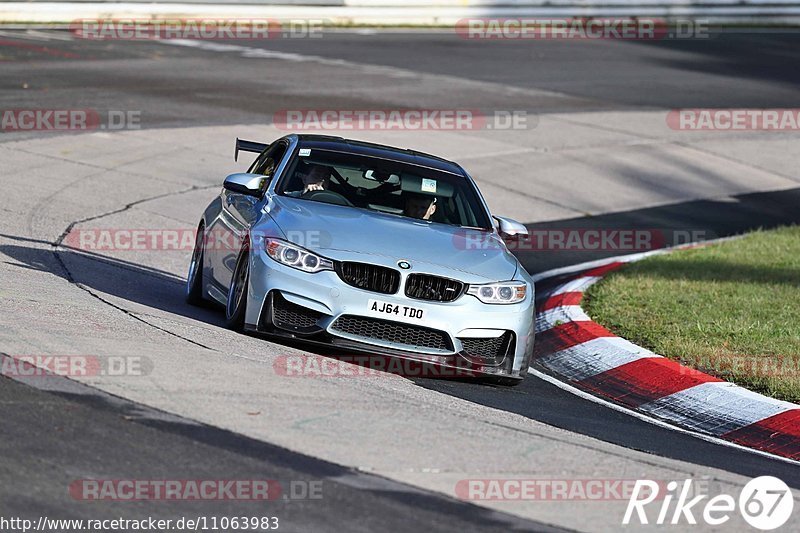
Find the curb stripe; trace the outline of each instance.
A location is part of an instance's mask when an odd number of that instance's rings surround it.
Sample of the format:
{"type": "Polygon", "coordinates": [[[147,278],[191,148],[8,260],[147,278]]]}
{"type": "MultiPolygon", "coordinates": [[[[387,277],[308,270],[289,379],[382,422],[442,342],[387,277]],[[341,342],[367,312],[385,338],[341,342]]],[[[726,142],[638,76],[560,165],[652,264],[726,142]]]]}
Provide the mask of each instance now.
{"type": "Polygon", "coordinates": [[[568,306],[579,305],[583,297],[583,292],[575,291],[570,292],[565,292],[552,296],[540,305],[537,311],[540,313],[552,309],[559,307],[568,306]]]}
{"type": "Polygon", "coordinates": [[[569,381],[578,383],[638,359],[653,357],[661,358],[655,354],[641,348],[620,337],[605,337],[588,341],[580,345],[545,356],[538,360],[540,364],[561,375],[569,381]]]}
{"type": "Polygon", "coordinates": [[[755,423],[722,435],[724,439],[746,446],[751,447],[793,459],[800,460],[800,409],[793,409],[777,414],[755,423]]]}
{"type": "Polygon", "coordinates": [[[592,377],[579,381],[579,385],[633,408],[706,382],[721,380],[698,371],[684,367],[672,360],[661,357],[637,359],[592,377]]]}
{"type": "Polygon", "coordinates": [[[534,353],[534,358],[539,358],[545,355],[564,350],[591,340],[603,337],[614,337],[615,335],[595,322],[591,321],[573,321],[567,323],[555,326],[541,333],[535,344],[534,353]]]}
{"type": "Polygon", "coordinates": [[[680,364],[651,352],[615,335],[589,318],[580,305],[585,290],[608,273],[626,264],[667,250],[611,259],[605,264],[594,262],[538,274],[536,281],[548,287],[539,297],[536,319],[537,340],[533,355],[537,363],[559,377],[562,382],[573,383],[580,389],[609,400],[620,409],[633,409],[637,416],[650,417],[662,424],[670,424],[678,430],[703,434],[729,444],[792,460],[800,460],[800,406],[765,396],[680,364]]]}
{"type": "Polygon", "coordinates": [[[707,382],[642,405],[638,409],[659,417],[673,421],[682,426],[718,436],[749,425],[787,410],[783,402],[774,401],[751,391],[727,382],[707,382]]]}
{"type": "Polygon", "coordinates": [[[592,285],[601,279],[600,277],[590,277],[582,276],[573,279],[565,284],[557,286],[550,294],[552,296],[567,292],[584,292],[586,288],[592,285]]]}
{"type": "Polygon", "coordinates": [[[612,271],[617,269],[628,263],[627,262],[615,261],[610,262],[610,263],[593,268],[592,268],[581,273],[581,277],[603,277],[612,271]]]}
{"type": "Polygon", "coordinates": [[[590,317],[585,313],[581,307],[577,305],[554,308],[537,315],[535,322],[536,333],[539,334],[554,327],[565,323],[574,322],[591,322],[590,317]]]}
{"type": "Polygon", "coordinates": [[[653,417],[638,410],[628,408],[579,388],[555,376],[531,366],[528,373],[564,391],[587,401],[619,413],[652,425],[682,434],[690,436],[699,440],[765,457],[794,466],[800,466],[800,461],[743,445],[722,438],[709,435],[683,428],[672,423],[653,417]]]}

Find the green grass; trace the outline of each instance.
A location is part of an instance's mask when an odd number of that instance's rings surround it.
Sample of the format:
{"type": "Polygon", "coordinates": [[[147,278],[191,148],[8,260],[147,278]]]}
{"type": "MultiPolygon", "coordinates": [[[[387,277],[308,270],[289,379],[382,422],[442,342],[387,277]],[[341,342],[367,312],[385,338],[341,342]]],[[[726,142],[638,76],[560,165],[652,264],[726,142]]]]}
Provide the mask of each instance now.
{"type": "Polygon", "coordinates": [[[679,362],[776,398],[800,403],[800,225],[765,231],[758,231],[741,238],[714,245],[656,256],[630,265],[610,275],[589,290],[583,306],[593,319],[626,339],[679,362]]]}

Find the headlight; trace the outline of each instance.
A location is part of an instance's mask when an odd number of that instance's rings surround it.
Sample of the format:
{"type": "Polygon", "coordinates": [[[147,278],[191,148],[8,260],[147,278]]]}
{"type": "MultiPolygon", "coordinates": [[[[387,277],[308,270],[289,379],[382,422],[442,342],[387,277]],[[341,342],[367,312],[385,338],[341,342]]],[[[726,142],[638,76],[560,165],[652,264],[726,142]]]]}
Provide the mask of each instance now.
{"type": "Polygon", "coordinates": [[[484,303],[491,304],[510,304],[517,303],[525,299],[527,292],[527,285],[525,282],[513,281],[504,282],[476,285],[470,285],[467,293],[476,297],[484,303]]]}
{"type": "Polygon", "coordinates": [[[333,270],[333,262],[326,258],[322,257],[295,245],[282,240],[271,238],[264,238],[265,250],[270,257],[280,263],[306,272],[313,273],[325,270],[333,270]]]}

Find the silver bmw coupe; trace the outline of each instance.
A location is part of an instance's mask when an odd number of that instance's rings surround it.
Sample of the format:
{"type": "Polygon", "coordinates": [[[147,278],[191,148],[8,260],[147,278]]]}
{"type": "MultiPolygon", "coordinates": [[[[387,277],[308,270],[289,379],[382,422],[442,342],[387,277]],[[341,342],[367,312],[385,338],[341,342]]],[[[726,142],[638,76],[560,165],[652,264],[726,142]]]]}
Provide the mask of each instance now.
{"type": "Polygon", "coordinates": [[[471,177],[456,163],[424,153],[336,137],[292,134],[267,144],[236,139],[236,159],[242,150],[259,154],[246,173],[228,175],[219,194],[208,206],[201,217],[187,280],[187,302],[196,304],[214,301],[224,306],[229,328],[312,342],[341,350],[395,357],[457,370],[504,385],[518,384],[527,373],[534,342],[534,283],[506,246],[506,239],[528,233],[524,225],[492,214],[471,177]]]}

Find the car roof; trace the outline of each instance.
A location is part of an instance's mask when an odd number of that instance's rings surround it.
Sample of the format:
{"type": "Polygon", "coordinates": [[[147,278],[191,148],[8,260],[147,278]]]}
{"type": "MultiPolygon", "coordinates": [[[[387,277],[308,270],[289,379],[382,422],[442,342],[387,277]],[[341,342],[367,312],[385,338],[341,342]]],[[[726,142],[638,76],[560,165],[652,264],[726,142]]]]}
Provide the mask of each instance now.
{"type": "Polygon", "coordinates": [[[434,169],[460,176],[465,176],[464,170],[457,163],[429,154],[408,149],[404,149],[358,140],[332,136],[308,134],[296,134],[297,139],[301,142],[304,148],[316,149],[343,152],[374,157],[411,164],[434,169]]]}

